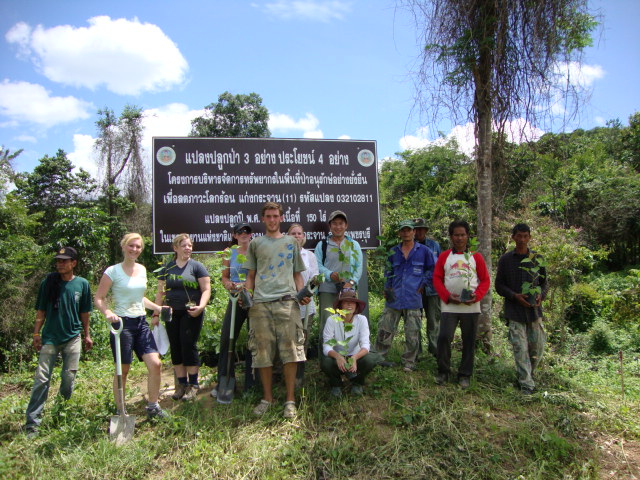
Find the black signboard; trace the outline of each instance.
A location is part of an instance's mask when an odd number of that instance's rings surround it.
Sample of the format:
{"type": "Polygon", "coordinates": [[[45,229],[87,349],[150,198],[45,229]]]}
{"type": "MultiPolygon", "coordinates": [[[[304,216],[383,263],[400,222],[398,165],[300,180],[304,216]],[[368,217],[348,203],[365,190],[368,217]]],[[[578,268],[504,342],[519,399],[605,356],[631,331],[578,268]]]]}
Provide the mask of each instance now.
{"type": "Polygon", "coordinates": [[[155,253],[170,253],[172,237],[180,233],[189,233],[194,241],[194,254],[224,250],[231,243],[232,225],[242,222],[250,223],[255,233],[264,233],[259,211],[267,200],[279,203],[284,207],[284,230],[293,222],[301,223],[307,235],[306,248],[313,248],[328,232],[327,218],[333,210],[343,210],[348,216],[348,233],[364,248],[377,248],[380,226],[376,148],[376,141],[255,138],[217,138],[153,137],[153,221],[155,253]]]}

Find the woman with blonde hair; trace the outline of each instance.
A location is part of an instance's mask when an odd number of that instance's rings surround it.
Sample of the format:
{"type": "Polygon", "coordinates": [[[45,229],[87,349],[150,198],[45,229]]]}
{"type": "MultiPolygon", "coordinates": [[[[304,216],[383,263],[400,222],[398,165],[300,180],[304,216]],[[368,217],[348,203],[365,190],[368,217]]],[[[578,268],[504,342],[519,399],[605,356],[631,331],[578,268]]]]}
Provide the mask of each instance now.
{"type": "MultiPolygon", "coordinates": [[[[146,267],[136,262],[144,247],[144,240],[139,233],[127,233],[120,242],[124,258],[123,262],[109,267],[104,272],[95,295],[95,306],[113,324],[124,323],[120,338],[122,365],[122,385],[124,390],[134,351],[139,360],[144,361],[148,370],[147,397],[148,403],[146,410],[148,418],[165,418],[169,416],[158,404],[161,376],[161,360],[146,319],[146,308],[160,314],[162,307],[152,302],[144,296],[147,285],[146,267]],[[107,295],[111,289],[113,307],[109,308],[107,302],[107,295]]],[[[115,360],[115,338],[112,332],[110,341],[115,360]]],[[[117,377],[114,377],[114,397],[118,399],[117,377]]],[[[157,324],[157,316],[152,319],[157,324]]]]}
{"type": "Polygon", "coordinates": [[[193,400],[199,389],[198,375],[200,363],[197,344],[203,324],[203,312],[209,301],[211,292],[210,276],[203,264],[191,258],[193,244],[189,234],[183,233],[173,238],[174,259],[162,267],[158,275],[158,288],[155,301],[159,305],[169,305],[172,310],[171,320],[166,325],[170,346],[172,362],[178,383],[172,396],[174,400],[193,400]]]}

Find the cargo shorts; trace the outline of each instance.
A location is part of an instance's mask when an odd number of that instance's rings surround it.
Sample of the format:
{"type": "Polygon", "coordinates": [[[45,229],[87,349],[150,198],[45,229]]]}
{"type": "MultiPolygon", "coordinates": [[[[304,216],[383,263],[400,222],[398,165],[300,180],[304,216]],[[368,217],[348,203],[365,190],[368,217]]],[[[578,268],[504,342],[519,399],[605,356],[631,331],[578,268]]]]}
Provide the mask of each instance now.
{"type": "Polygon", "coordinates": [[[283,364],[294,362],[301,362],[306,360],[304,349],[304,332],[298,303],[292,299],[256,303],[249,311],[250,327],[248,342],[248,347],[252,354],[252,368],[263,368],[272,366],[277,352],[283,364]]]}

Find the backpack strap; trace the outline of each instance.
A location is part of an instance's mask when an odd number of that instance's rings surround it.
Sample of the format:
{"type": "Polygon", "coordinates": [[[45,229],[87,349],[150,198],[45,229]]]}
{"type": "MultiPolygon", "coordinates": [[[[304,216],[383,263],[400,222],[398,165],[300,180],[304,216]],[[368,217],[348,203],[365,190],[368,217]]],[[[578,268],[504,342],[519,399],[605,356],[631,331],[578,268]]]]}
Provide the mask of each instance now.
{"type": "Polygon", "coordinates": [[[322,246],[322,265],[324,265],[326,260],[328,244],[328,242],[326,238],[321,240],[322,246]]]}

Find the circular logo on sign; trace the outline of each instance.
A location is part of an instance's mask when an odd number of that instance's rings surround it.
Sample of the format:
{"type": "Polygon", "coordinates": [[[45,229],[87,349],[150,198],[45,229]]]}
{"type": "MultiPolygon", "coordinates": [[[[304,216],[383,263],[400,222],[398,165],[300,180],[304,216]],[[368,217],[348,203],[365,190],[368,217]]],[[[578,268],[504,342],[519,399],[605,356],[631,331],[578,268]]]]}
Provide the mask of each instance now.
{"type": "Polygon", "coordinates": [[[374,164],[375,159],[374,154],[370,150],[364,149],[359,152],[357,157],[358,161],[362,166],[367,167],[368,167],[374,164]]]}
{"type": "Polygon", "coordinates": [[[164,166],[168,166],[174,163],[176,156],[175,151],[170,147],[161,147],[156,154],[157,162],[164,166]]]}

